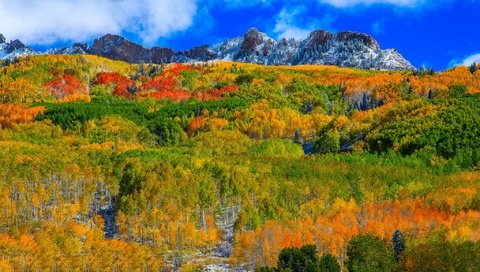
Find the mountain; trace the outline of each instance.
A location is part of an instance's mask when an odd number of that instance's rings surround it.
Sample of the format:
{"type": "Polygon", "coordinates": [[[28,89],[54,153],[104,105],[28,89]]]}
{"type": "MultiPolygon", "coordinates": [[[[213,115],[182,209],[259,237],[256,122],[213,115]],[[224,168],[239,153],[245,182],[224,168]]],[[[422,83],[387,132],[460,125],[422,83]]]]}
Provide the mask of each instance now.
{"type": "Polygon", "coordinates": [[[334,34],[321,30],[313,31],[305,40],[283,39],[278,42],[269,37],[265,34],[260,32],[256,29],[252,27],[244,36],[229,40],[214,48],[220,60],[221,59],[269,65],[289,65],[312,64],[334,65],[348,67],[356,67],[366,69],[395,70],[411,69],[414,67],[406,60],[394,49],[382,50],[377,41],[370,36],[366,34],[351,32],[341,32],[334,34]]]}
{"type": "MultiPolygon", "coordinates": [[[[374,38],[367,34],[352,32],[340,32],[335,34],[322,30],[313,31],[305,40],[284,39],[277,41],[254,28],[252,28],[242,36],[234,38],[213,46],[203,45],[189,50],[176,52],[172,49],[159,47],[147,48],[132,42],[119,35],[108,34],[94,40],[92,48],[85,44],[75,43],[73,47],[47,50],[45,54],[92,54],[116,60],[121,60],[131,63],[165,63],[178,62],[182,63],[217,60],[227,60],[267,65],[287,65],[318,64],[381,70],[402,70],[415,68],[396,50],[392,49],[383,50],[374,38]]],[[[24,51],[19,51],[15,54],[8,53],[0,54],[0,58],[10,58],[35,52],[27,48],[17,40],[10,43],[21,45],[17,49],[24,48],[24,51]]],[[[4,48],[12,46],[6,43],[3,38],[4,48]]],[[[2,39],[0,39],[0,53],[2,49],[2,39]]]]}
{"type": "Polygon", "coordinates": [[[172,49],[166,48],[154,47],[150,49],[147,49],[142,46],[129,41],[120,36],[108,34],[95,40],[90,51],[91,54],[97,55],[117,60],[123,60],[132,63],[146,62],[159,63],[164,63],[171,62],[174,52],[172,49]]]}
{"type": "Polygon", "coordinates": [[[0,60],[3,59],[11,60],[19,57],[36,54],[37,53],[33,50],[24,45],[21,41],[17,40],[9,41],[11,42],[7,43],[5,38],[1,33],[0,35],[0,60]]]}
{"type": "Polygon", "coordinates": [[[85,43],[75,43],[72,47],[68,47],[60,48],[50,49],[45,52],[47,54],[62,54],[66,55],[83,54],[88,54],[90,51],[89,45],[85,43]]]}

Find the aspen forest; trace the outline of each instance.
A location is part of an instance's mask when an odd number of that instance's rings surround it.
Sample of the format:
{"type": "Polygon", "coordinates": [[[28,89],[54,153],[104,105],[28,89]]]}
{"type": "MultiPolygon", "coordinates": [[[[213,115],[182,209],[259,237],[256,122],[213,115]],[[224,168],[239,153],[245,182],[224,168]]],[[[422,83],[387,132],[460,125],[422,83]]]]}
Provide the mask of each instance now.
{"type": "Polygon", "coordinates": [[[202,271],[207,266],[217,265],[239,271],[478,271],[480,264],[480,72],[479,66],[458,66],[439,72],[423,70],[383,71],[320,65],[270,66],[224,61],[201,62],[189,64],[131,64],[91,55],[33,55],[0,64],[0,271],[202,271]]]}

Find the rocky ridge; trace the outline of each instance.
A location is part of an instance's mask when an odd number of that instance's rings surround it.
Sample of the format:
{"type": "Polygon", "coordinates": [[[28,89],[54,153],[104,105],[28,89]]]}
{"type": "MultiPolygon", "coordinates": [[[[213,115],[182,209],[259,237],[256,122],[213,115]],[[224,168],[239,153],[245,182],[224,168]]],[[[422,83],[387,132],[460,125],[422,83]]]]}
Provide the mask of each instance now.
{"type": "MultiPolygon", "coordinates": [[[[302,40],[284,39],[277,41],[252,27],[244,36],[234,38],[213,46],[204,45],[183,51],[175,51],[170,48],[154,47],[149,49],[127,40],[123,36],[108,34],[94,40],[92,48],[83,43],[76,43],[72,47],[47,50],[45,54],[92,54],[116,60],[120,60],[132,63],[165,63],[178,62],[182,63],[211,61],[216,60],[227,60],[267,65],[292,65],[313,64],[332,65],[346,67],[355,67],[365,69],[388,70],[403,70],[415,68],[395,49],[382,50],[376,39],[367,34],[346,31],[334,34],[323,30],[312,31],[307,38],[302,40]]],[[[25,55],[37,53],[27,47],[17,40],[7,43],[0,33],[0,59],[10,59],[25,55]]]]}
{"type": "Polygon", "coordinates": [[[5,38],[1,33],[0,35],[0,60],[4,59],[6,60],[10,60],[25,56],[37,54],[34,50],[25,46],[22,42],[17,39],[9,42],[8,41],[7,43],[5,38]]]}

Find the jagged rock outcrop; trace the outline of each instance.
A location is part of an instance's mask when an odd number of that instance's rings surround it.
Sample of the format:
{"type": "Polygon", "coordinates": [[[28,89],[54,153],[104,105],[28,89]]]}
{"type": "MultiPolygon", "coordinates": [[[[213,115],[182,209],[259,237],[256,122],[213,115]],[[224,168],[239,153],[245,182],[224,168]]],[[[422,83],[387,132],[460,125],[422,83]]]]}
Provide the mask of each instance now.
{"type": "Polygon", "coordinates": [[[26,46],[21,41],[17,39],[9,42],[10,43],[7,43],[5,38],[1,33],[0,35],[0,60],[13,60],[20,57],[25,56],[32,55],[36,54],[36,52],[26,46]]]}
{"type": "Polygon", "coordinates": [[[90,49],[89,45],[85,43],[75,43],[72,47],[68,47],[52,49],[46,51],[47,54],[63,54],[67,55],[84,54],[88,54],[90,49]]]}
{"type": "Polygon", "coordinates": [[[265,34],[260,32],[255,28],[251,28],[243,37],[240,47],[238,51],[234,56],[235,60],[243,62],[262,63],[269,64],[264,62],[268,57],[276,43],[276,41],[269,37],[265,34]]]}
{"type": "Polygon", "coordinates": [[[9,54],[15,51],[16,50],[27,48],[26,47],[22,42],[17,39],[13,41],[9,42],[5,49],[6,53],[9,54]]]}
{"type": "Polygon", "coordinates": [[[89,53],[116,60],[122,60],[131,63],[138,63],[142,62],[151,63],[164,63],[171,62],[175,52],[172,49],[166,48],[155,47],[151,49],[147,49],[140,45],[129,41],[120,36],[108,34],[95,40],[89,53]]]}
{"type": "Polygon", "coordinates": [[[208,45],[203,45],[201,46],[192,48],[192,49],[184,51],[180,51],[175,54],[174,59],[175,62],[188,62],[192,60],[204,61],[208,61],[216,59],[217,57],[216,53],[212,51],[208,45]]]}

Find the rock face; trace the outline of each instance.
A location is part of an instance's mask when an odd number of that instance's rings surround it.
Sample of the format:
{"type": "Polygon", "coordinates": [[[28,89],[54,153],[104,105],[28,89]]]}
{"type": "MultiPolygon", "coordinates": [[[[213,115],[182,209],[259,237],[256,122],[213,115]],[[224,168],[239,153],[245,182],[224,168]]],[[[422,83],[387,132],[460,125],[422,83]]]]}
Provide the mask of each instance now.
{"type": "Polygon", "coordinates": [[[268,57],[276,43],[272,38],[270,38],[265,34],[260,32],[256,29],[252,28],[244,35],[241,43],[239,51],[234,55],[235,60],[243,62],[260,63],[268,64],[263,60],[268,57]]]}
{"type": "MultiPolygon", "coordinates": [[[[369,35],[355,32],[340,32],[335,34],[322,30],[313,31],[305,40],[284,39],[277,41],[254,28],[250,28],[243,36],[231,39],[211,47],[207,45],[196,47],[189,50],[176,52],[172,49],[168,48],[155,47],[148,49],[138,44],[131,42],[120,36],[109,34],[95,40],[91,48],[86,44],[76,43],[72,47],[48,50],[45,54],[92,54],[116,60],[120,60],[132,63],[164,63],[179,62],[183,63],[216,60],[228,60],[268,65],[286,65],[319,64],[382,70],[402,70],[415,68],[396,50],[392,49],[382,50],[377,41],[369,35]]],[[[17,40],[5,44],[5,37],[0,34],[0,58],[11,58],[36,53],[17,40]]]]}
{"type": "Polygon", "coordinates": [[[151,49],[147,49],[142,46],[135,43],[131,42],[120,36],[108,34],[95,40],[92,48],[89,53],[116,60],[122,60],[131,63],[149,62],[156,63],[162,63],[171,62],[174,53],[172,49],[155,47],[151,49]]]}
{"type": "Polygon", "coordinates": [[[47,50],[46,54],[62,54],[69,55],[82,54],[86,54],[88,53],[90,49],[88,44],[84,43],[76,43],[71,47],[69,47],[59,48],[47,50]]]}
{"type": "Polygon", "coordinates": [[[16,50],[27,48],[26,47],[22,42],[17,39],[13,41],[9,42],[5,49],[7,54],[9,54],[15,51],[16,50]]]}
{"type": "Polygon", "coordinates": [[[332,65],[348,67],[356,67],[366,69],[393,70],[413,69],[414,67],[406,60],[394,49],[382,50],[377,41],[370,36],[366,34],[351,32],[341,32],[334,34],[321,30],[314,31],[304,40],[283,39],[278,42],[259,32],[255,29],[251,29],[242,37],[229,40],[217,46],[214,50],[221,59],[270,65],[286,65],[317,64],[332,65]]]}
{"type": "Polygon", "coordinates": [[[0,60],[11,60],[24,56],[32,55],[36,54],[36,52],[26,46],[20,41],[17,39],[7,43],[5,38],[1,33],[0,36],[0,60]]]}
{"type": "Polygon", "coordinates": [[[182,51],[176,52],[173,60],[176,62],[189,62],[193,60],[202,61],[206,61],[215,60],[217,57],[216,53],[211,50],[208,45],[203,45],[201,46],[192,48],[192,49],[186,51],[182,51]]]}
{"type": "Polygon", "coordinates": [[[90,53],[118,60],[122,60],[133,63],[146,62],[158,63],[179,62],[190,62],[216,60],[228,60],[268,65],[289,65],[312,64],[334,65],[348,67],[356,67],[365,69],[396,70],[411,69],[415,68],[394,49],[382,50],[377,41],[367,34],[352,32],[340,32],[335,34],[322,30],[313,31],[305,40],[283,39],[278,42],[252,27],[247,33],[241,37],[234,38],[212,47],[206,45],[190,49],[192,50],[175,52],[171,49],[165,48],[158,48],[146,49],[139,45],[128,41],[122,37],[114,35],[108,35],[96,40],[90,53]]]}

